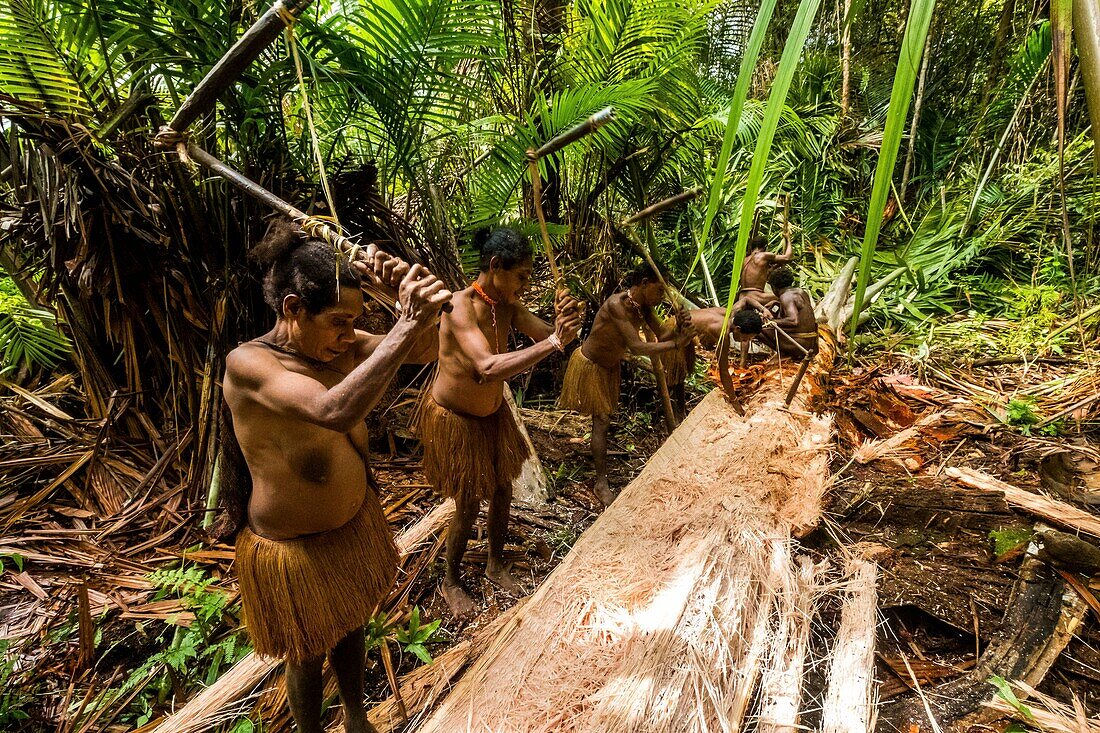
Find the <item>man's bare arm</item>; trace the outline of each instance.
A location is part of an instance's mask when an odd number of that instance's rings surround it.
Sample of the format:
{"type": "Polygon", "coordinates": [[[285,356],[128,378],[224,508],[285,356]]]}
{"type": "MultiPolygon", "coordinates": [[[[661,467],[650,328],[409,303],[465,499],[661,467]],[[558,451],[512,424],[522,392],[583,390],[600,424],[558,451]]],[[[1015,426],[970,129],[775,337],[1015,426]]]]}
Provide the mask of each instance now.
{"type": "Polygon", "coordinates": [[[786,331],[797,327],[800,322],[801,311],[803,306],[802,299],[798,297],[780,298],[782,309],[782,317],[774,321],[773,324],[786,331]]]}
{"type": "MultiPolygon", "coordinates": [[[[554,344],[547,337],[526,348],[500,354],[493,353],[485,336],[478,326],[476,316],[469,301],[460,298],[455,300],[453,312],[444,316],[451,333],[458,343],[460,349],[473,368],[475,381],[482,383],[505,380],[525,371],[557,350],[554,344]]],[[[569,318],[558,318],[555,330],[564,345],[575,338],[580,318],[573,316],[569,318]]]]}
{"type": "Polygon", "coordinates": [[[515,304],[512,327],[538,343],[546,339],[554,332],[554,326],[532,313],[521,304],[515,304]]]}
{"type": "Polygon", "coordinates": [[[785,247],[782,254],[766,253],[765,256],[767,262],[772,265],[780,265],[790,263],[793,259],[793,243],[791,237],[785,237],[785,247]]]}
{"type": "Polygon", "coordinates": [[[653,356],[668,352],[674,349],[680,344],[675,340],[665,340],[653,342],[642,339],[637,329],[634,325],[620,308],[616,308],[612,313],[614,322],[620,333],[626,348],[633,354],[645,356],[653,356]]]}
{"type": "MultiPolygon", "coordinates": [[[[426,364],[438,360],[438,328],[433,328],[424,332],[418,339],[405,359],[404,364],[426,364]]],[[[358,342],[356,364],[360,363],[371,355],[386,336],[361,331],[357,331],[358,342]]]]}
{"type": "Polygon", "coordinates": [[[377,344],[370,356],[335,386],[328,388],[307,376],[287,371],[272,354],[248,347],[234,350],[227,360],[227,379],[260,404],[278,414],[302,420],[338,432],[348,432],[363,420],[376,403],[425,330],[433,329],[438,310],[451,296],[442,283],[415,265],[401,285],[402,314],[394,328],[377,344]]]}

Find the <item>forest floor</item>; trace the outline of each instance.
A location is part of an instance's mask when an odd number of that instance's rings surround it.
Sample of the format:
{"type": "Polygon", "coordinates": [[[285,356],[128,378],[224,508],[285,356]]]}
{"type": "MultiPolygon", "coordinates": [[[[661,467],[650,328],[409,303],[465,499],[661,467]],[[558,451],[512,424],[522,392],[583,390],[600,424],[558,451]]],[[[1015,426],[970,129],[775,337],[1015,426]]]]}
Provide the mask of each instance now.
{"type": "MultiPolygon", "coordinates": [[[[126,730],[155,721],[218,677],[247,650],[236,632],[238,599],[228,545],[200,546],[194,533],[179,529],[192,522],[178,487],[141,486],[145,494],[128,493],[154,469],[120,446],[83,480],[62,479],[60,469],[80,459],[89,444],[64,435],[81,427],[56,415],[75,398],[70,385],[54,385],[37,393],[5,396],[4,432],[22,446],[5,445],[0,467],[20,462],[22,487],[0,499],[2,577],[0,581],[0,635],[3,652],[0,730],[126,730]],[[27,481],[27,447],[60,478],[47,492],[27,481]],[[107,511],[116,493],[142,498],[107,511]]],[[[997,413],[1015,394],[1036,393],[1034,386],[1060,382],[1059,404],[1074,404],[1096,384],[1068,379],[1084,366],[1079,363],[969,365],[954,372],[920,369],[907,361],[882,359],[873,368],[837,369],[827,406],[834,413],[837,442],[826,522],[802,542],[809,550],[828,554],[840,544],[878,561],[881,625],[876,653],[879,700],[910,697],[917,681],[926,695],[972,668],[978,655],[997,637],[1036,519],[1008,506],[1001,496],[965,487],[946,473],[952,467],[976,468],[1021,488],[1062,493],[1067,487],[1086,503],[1100,487],[1096,442],[1089,442],[1090,406],[1068,413],[1047,436],[1038,435],[1037,420],[997,413]],[[889,451],[873,450],[895,435],[889,451]]],[[[525,407],[524,417],[557,497],[546,505],[516,507],[507,550],[516,576],[530,592],[548,575],[601,510],[592,494],[587,421],[569,413],[525,407]]],[[[437,658],[484,627],[517,602],[481,577],[487,547],[480,529],[466,556],[465,575],[481,612],[470,624],[454,624],[438,591],[442,571],[439,539],[422,551],[399,584],[400,601],[385,631],[400,676],[419,666],[415,644],[437,658]],[[430,636],[420,633],[435,619],[442,623],[430,636]],[[411,607],[418,607],[419,623],[410,622],[411,607]]],[[[398,534],[438,503],[422,476],[413,438],[400,428],[393,430],[394,455],[380,455],[374,464],[390,524],[398,534]]],[[[1091,716],[1100,715],[1100,625],[1092,614],[1038,688],[1071,705],[1077,699],[1091,716]]],[[[621,489],[637,474],[664,437],[652,415],[652,388],[627,382],[623,393],[632,395],[616,421],[611,444],[612,487],[621,489]]],[[[278,694],[268,693],[257,702],[264,730],[281,730],[288,722],[278,694]]],[[[367,690],[372,701],[391,695],[378,653],[372,651],[367,690]]],[[[231,715],[223,727],[240,733],[254,728],[245,715],[231,715]]],[[[820,628],[835,623],[837,609],[825,606],[816,620],[820,628]]],[[[1079,575],[1083,594],[1100,588],[1087,574],[1079,575]]],[[[807,688],[811,694],[822,670],[810,669],[807,688]]],[[[398,411],[389,422],[403,426],[407,419],[398,411]]]]}

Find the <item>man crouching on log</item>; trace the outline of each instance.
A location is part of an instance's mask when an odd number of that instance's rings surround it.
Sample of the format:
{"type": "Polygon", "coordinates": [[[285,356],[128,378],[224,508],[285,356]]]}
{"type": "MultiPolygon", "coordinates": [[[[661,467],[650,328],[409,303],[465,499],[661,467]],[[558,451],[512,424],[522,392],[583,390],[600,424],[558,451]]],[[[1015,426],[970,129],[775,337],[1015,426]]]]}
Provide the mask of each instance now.
{"type": "Polygon", "coordinates": [[[364,420],[403,363],[434,360],[437,344],[435,327],[440,309],[452,297],[443,284],[419,265],[412,266],[367,247],[367,262],[351,263],[328,244],[306,238],[295,225],[279,222],[251,254],[265,268],[264,298],[278,316],[273,330],[232,350],[227,359],[223,393],[233,418],[224,459],[244,460],[253,485],[247,505],[247,524],[236,537],[236,558],[244,621],[258,654],[285,658],[288,701],[299,731],[321,732],[322,664],[326,654],[337,677],[349,733],[375,731],[366,719],[363,697],[364,644],[363,625],[390,590],[396,573],[397,553],[368,464],[368,436],[364,420]],[[357,331],[352,323],[363,312],[361,273],[392,293],[400,307],[396,325],[385,337],[357,331]],[[232,450],[234,433],[241,453],[232,450]]]}
{"type": "MultiPolygon", "coordinates": [[[[762,309],[746,300],[740,300],[735,304],[733,314],[730,320],[729,331],[733,341],[744,343],[751,341],[761,334],[763,326],[762,309]]],[[[701,345],[707,348],[715,348],[721,338],[722,326],[725,320],[726,309],[719,307],[692,310],[690,316],[692,325],[701,345]]]]}
{"type": "Polygon", "coordinates": [[[551,326],[527,310],[518,299],[529,283],[533,267],[531,245],[515,229],[498,228],[480,246],[480,273],[472,286],[455,294],[452,311],[441,318],[438,374],[421,416],[420,427],[426,477],[440,494],[454,498],[457,510],[448,530],[446,542],[446,572],[441,591],[455,616],[471,617],[476,608],[460,579],[461,562],[482,500],[489,499],[488,522],[489,555],[485,575],[504,590],[518,596],[523,591],[505,566],[504,551],[514,482],[529,454],[511,411],[503,399],[504,381],[534,366],[576,338],[580,323],[580,303],[561,290],[556,296],[556,322],[551,326]],[[510,352],[507,345],[513,329],[536,341],[533,346],[510,352]]]}
{"type": "Polygon", "coordinates": [[[795,278],[790,268],[783,267],[776,270],[770,275],[768,281],[777,297],[780,308],[778,318],[765,324],[759,340],[785,357],[801,359],[804,355],[802,351],[776,333],[775,329],[780,328],[811,355],[817,352],[817,323],[809,296],[803,289],[794,286],[795,278]]]}
{"type": "Polygon", "coordinates": [[[596,476],[594,493],[604,506],[610,505],[615,497],[609,487],[607,476],[607,437],[611,415],[618,406],[621,364],[627,352],[651,357],[655,361],[658,356],[683,348],[692,335],[685,317],[677,321],[673,328],[661,333],[652,309],[664,299],[664,287],[656,273],[644,264],[631,275],[628,290],[613,295],[604,302],[594,320],[591,332],[580,348],[573,352],[568,365],[558,406],[592,417],[591,448],[596,476]],[[659,338],[654,342],[643,340],[638,333],[647,325],[659,338]]]}

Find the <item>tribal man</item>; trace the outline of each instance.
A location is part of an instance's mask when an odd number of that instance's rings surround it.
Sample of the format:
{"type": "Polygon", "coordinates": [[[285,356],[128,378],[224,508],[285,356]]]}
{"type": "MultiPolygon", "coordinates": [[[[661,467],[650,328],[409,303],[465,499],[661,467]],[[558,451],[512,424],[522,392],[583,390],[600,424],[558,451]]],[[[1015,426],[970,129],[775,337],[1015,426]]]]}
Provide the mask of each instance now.
{"type": "Polygon", "coordinates": [[[621,364],[628,352],[653,358],[683,347],[691,337],[690,324],[681,318],[679,325],[662,333],[652,309],[664,299],[664,288],[656,273],[644,264],[631,275],[628,290],[613,295],[604,302],[594,320],[591,332],[580,348],[574,350],[568,365],[558,406],[592,416],[591,448],[596,476],[594,494],[607,507],[614,499],[607,477],[607,437],[611,415],[618,406],[621,364]],[[642,327],[648,327],[657,335],[658,341],[650,342],[639,336],[642,327]]]}
{"type": "Polygon", "coordinates": [[[326,654],[336,675],[349,733],[375,731],[366,720],[363,697],[364,649],[363,625],[389,592],[396,573],[397,553],[368,464],[368,437],[364,420],[403,363],[434,360],[437,346],[436,325],[441,307],[452,298],[442,283],[419,265],[412,266],[368,247],[365,261],[350,262],[323,241],[310,239],[289,222],[278,222],[251,254],[264,268],[263,296],[278,316],[274,328],[264,335],[237,347],[227,357],[223,392],[233,420],[220,457],[224,488],[227,474],[240,500],[226,518],[236,536],[236,561],[245,623],[258,654],[284,658],[289,706],[300,732],[320,733],[323,690],[321,671],[326,654]],[[395,327],[382,337],[356,330],[352,324],[363,311],[361,275],[391,294],[400,309],[395,327]]]}
{"type": "Polygon", "coordinates": [[[790,268],[783,267],[776,270],[769,276],[769,283],[778,299],[780,307],[779,317],[765,325],[762,333],[758,340],[774,349],[778,348],[779,354],[786,357],[801,359],[804,353],[777,333],[776,328],[781,329],[808,352],[813,355],[817,348],[817,324],[809,296],[803,289],[794,286],[794,275],[790,268]]]}
{"type": "Polygon", "coordinates": [[[420,419],[426,477],[440,494],[454,498],[457,510],[448,530],[446,544],[446,571],[441,590],[453,613],[460,618],[472,616],[476,608],[461,580],[460,565],[482,500],[489,500],[488,523],[489,555],[485,575],[508,593],[519,595],[522,589],[510,574],[503,557],[514,480],[529,454],[511,411],[504,401],[504,381],[530,368],[575,339],[580,323],[580,304],[563,290],[556,295],[554,325],[547,324],[524,307],[519,298],[530,282],[533,266],[530,242],[511,228],[498,228],[480,246],[480,273],[472,286],[454,294],[453,311],[441,317],[439,371],[420,419]],[[536,341],[532,346],[509,352],[508,341],[513,329],[536,341]]]}
{"type": "Polygon", "coordinates": [[[738,299],[749,299],[761,307],[766,307],[775,301],[775,297],[765,292],[765,285],[771,271],[778,266],[790,263],[793,258],[793,249],[791,237],[785,237],[785,249],[781,255],[767,251],[767,240],[762,237],[754,237],[748,241],[748,251],[742,267],[738,299]]]}

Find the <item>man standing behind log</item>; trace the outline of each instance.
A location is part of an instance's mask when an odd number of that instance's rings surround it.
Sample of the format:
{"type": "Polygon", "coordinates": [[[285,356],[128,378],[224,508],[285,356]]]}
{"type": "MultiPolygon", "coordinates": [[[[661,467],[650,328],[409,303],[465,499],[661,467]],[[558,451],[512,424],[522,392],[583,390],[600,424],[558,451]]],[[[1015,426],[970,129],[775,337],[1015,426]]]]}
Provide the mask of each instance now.
{"type": "Polygon", "coordinates": [[[746,298],[765,308],[774,299],[766,293],[764,289],[771,271],[776,267],[790,263],[793,258],[793,245],[790,237],[785,237],[785,248],[782,254],[771,253],[767,249],[767,240],[762,237],[755,237],[749,240],[747,254],[742,267],[738,300],[746,298]]]}
{"type": "Polygon", "coordinates": [[[759,340],[774,349],[778,347],[778,351],[782,356],[799,359],[803,358],[803,353],[774,331],[777,326],[809,352],[813,354],[817,348],[817,323],[808,294],[800,288],[794,286],[794,275],[790,268],[783,267],[774,271],[769,278],[769,282],[779,301],[780,313],[777,319],[766,324],[759,340]]]}
{"type": "Polygon", "coordinates": [[[448,530],[446,549],[446,573],[441,590],[454,615],[467,618],[477,609],[461,581],[461,562],[482,500],[489,499],[488,522],[489,556],[485,576],[515,596],[523,592],[506,567],[503,555],[509,520],[512,486],[528,454],[512,413],[503,400],[504,381],[528,369],[575,339],[580,323],[580,303],[561,290],[556,297],[554,326],[546,323],[525,308],[519,298],[530,282],[533,266],[531,244],[514,229],[500,227],[480,245],[480,273],[472,286],[454,294],[453,311],[441,318],[439,370],[429,399],[425,403],[420,423],[425,475],[439,493],[454,498],[457,510],[448,530]],[[508,341],[513,329],[536,341],[533,346],[508,352],[508,341]]]}
{"type": "Polygon", "coordinates": [[[685,318],[674,328],[662,333],[652,310],[664,298],[664,287],[653,270],[644,264],[631,275],[628,290],[613,295],[604,302],[596,316],[589,336],[570,357],[558,406],[592,417],[591,448],[596,476],[594,493],[605,506],[609,506],[616,496],[610,491],[607,475],[607,437],[611,415],[618,406],[621,364],[627,352],[650,357],[655,361],[658,356],[683,347],[692,336],[685,318]],[[640,338],[640,330],[648,326],[657,335],[658,341],[652,342],[640,338]]]}
{"type": "Polygon", "coordinates": [[[322,664],[327,655],[338,681],[349,733],[374,731],[367,721],[363,701],[364,644],[363,625],[390,590],[396,571],[397,552],[368,466],[368,438],[364,420],[403,362],[433,360],[436,350],[435,326],[440,308],[452,297],[443,284],[419,265],[412,266],[367,247],[367,262],[351,263],[328,244],[306,238],[294,224],[279,223],[251,254],[265,268],[264,298],[278,316],[273,330],[236,348],[227,356],[224,395],[232,416],[221,459],[222,474],[237,488],[251,479],[250,495],[241,491],[229,508],[229,525],[239,525],[247,499],[247,525],[237,533],[236,554],[244,621],[258,654],[285,658],[288,702],[300,732],[321,732],[322,664]],[[401,308],[395,327],[383,337],[355,330],[352,323],[363,311],[360,273],[392,292],[401,308]]]}

